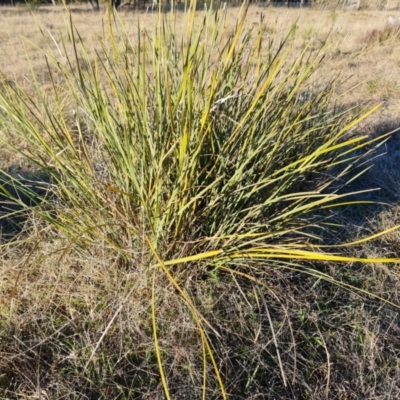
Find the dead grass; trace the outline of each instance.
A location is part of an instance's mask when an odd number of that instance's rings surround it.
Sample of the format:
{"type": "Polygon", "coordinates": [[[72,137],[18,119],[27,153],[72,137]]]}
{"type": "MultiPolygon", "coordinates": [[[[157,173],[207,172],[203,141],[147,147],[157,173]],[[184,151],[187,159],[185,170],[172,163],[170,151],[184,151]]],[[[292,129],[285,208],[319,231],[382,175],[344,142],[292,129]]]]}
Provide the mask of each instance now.
{"type": "MultiPolygon", "coordinates": [[[[19,247],[5,248],[0,256],[0,399],[162,399],[163,394],[152,344],[151,324],[148,317],[151,300],[146,275],[137,267],[141,262],[126,264],[104,245],[92,249],[90,260],[74,253],[63,259],[56,251],[59,246],[53,233],[32,217],[18,234],[21,241],[19,247]],[[24,243],[25,238],[40,237],[41,241],[24,243]]],[[[267,289],[216,271],[212,276],[213,285],[205,284],[203,276],[194,269],[183,285],[218,334],[209,333],[219,360],[221,374],[233,384],[226,389],[231,399],[400,399],[400,331],[397,311],[373,299],[367,299],[296,273],[288,273],[278,269],[259,277],[269,284],[267,289]],[[279,366],[278,354],[285,369],[284,381],[279,366]],[[273,322],[273,332],[268,321],[269,316],[273,322]]],[[[386,22],[389,15],[398,16],[395,11],[305,10],[294,10],[251,7],[247,24],[258,24],[261,13],[265,14],[266,35],[276,30],[282,36],[296,20],[299,34],[292,38],[292,46],[300,51],[305,41],[313,41],[316,46],[325,41],[338,62],[327,73],[340,73],[349,90],[339,94],[338,107],[383,103],[381,112],[359,128],[371,135],[398,127],[400,64],[400,41],[386,39],[386,22]]],[[[26,10],[0,9],[0,69],[8,77],[31,86],[30,67],[41,75],[41,84],[47,85],[46,66],[38,47],[55,46],[65,34],[64,16],[60,8],[43,8],[35,11],[36,23],[26,10]],[[27,66],[25,53],[29,54],[33,65],[27,66]]],[[[198,399],[202,383],[201,355],[197,345],[198,333],[187,309],[177,302],[173,287],[165,283],[162,295],[164,306],[157,317],[163,332],[160,340],[168,378],[172,381],[171,392],[174,399],[198,399]]],[[[356,238],[360,231],[385,229],[399,224],[400,176],[400,135],[394,135],[386,144],[383,155],[373,162],[375,166],[358,182],[359,188],[380,187],[374,199],[390,205],[339,211],[333,219],[347,226],[338,229],[338,233],[356,238]]],[[[340,267],[329,265],[317,266],[324,271],[328,271],[336,278],[399,304],[400,279],[399,266],[374,265],[367,268],[348,264],[340,267]]],[[[106,20],[105,16],[82,6],[74,14],[74,21],[88,48],[95,48],[106,20]]],[[[358,255],[368,257],[400,257],[400,233],[395,231],[369,244],[357,246],[358,255]]],[[[146,13],[122,13],[120,17],[129,32],[136,36],[138,19],[145,24],[151,20],[146,13]]],[[[23,164],[15,156],[1,150],[1,168],[23,164]]],[[[206,398],[218,398],[211,388],[206,398]]],[[[148,255],[138,254],[138,260],[148,255]]]]}

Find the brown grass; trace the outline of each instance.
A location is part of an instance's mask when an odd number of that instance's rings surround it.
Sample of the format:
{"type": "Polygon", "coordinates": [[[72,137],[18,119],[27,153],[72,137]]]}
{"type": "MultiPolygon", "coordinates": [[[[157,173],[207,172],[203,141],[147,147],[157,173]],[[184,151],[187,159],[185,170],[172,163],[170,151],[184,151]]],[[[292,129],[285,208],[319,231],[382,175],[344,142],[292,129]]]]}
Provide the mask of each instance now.
{"type": "MultiPolygon", "coordinates": [[[[146,275],[132,264],[126,265],[105,245],[94,248],[90,260],[74,253],[63,259],[54,251],[59,246],[49,229],[46,239],[26,245],[23,241],[27,236],[34,237],[43,226],[32,217],[18,234],[21,240],[19,247],[5,248],[0,256],[0,399],[159,399],[163,398],[155,356],[151,350],[150,297],[146,275]]],[[[226,333],[221,337],[213,336],[221,373],[233,383],[227,390],[231,399],[400,399],[400,331],[397,311],[371,299],[367,299],[296,273],[289,274],[279,270],[260,276],[271,288],[268,299],[256,286],[214,272],[212,290],[195,271],[184,285],[186,291],[199,302],[198,307],[216,331],[226,333]],[[278,365],[274,334],[286,376],[285,388],[278,365]],[[272,317],[274,333],[268,322],[268,314],[272,317]],[[223,347],[227,353],[217,354],[223,347]]],[[[300,51],[305,41],[310,41],[316,48],[325,42],[337,62],[321,74],[339,74],[345,84],[338,96],[338,107],[372,105],[382,101],[381,111],[358,128],[370,135],[399,128],[400,41],[394,40],[386,25],[388,15],[399,16],[394,10],[327,10],[264,8],[254,6],[250,10],[247,24],[259,24],[261,14],[265,15],[266,34],[276,31],[282,37],[290,24],[298,23],[297,35],[291,39],[293,48],[300,51]]],[[[61,8],[42,7],[34,12],[36,20],[24,9],[0,8],[0,69],[8,79],[15,79],[30,88],[30,67],[39,75],[42,85],[48,84],[45,61],[38,47],[55,46],[66,35],[64,15],[61,8]],[[26,64],[26,52],[30,57],[31,65],[26,64]]],[[[174,288],[164,284],[163,302],[171,307],[161,307],[158,317],[164,334],[160,339],[168,377],[172,379],[171,393],[175,399],[197,399],[202,384],[200,351],[196,346],[196,328],[186,308],[175,302],[174,288]]],[[[380,187],[373,199],[390,205],[342,210],[331,219],[344,225],[336,231],[355,240],[360,231],[385,229],[400,223],[400,135],[393,135],[382,150],[383,155],[373,162],[374,166],[357,184],[357,188],[380,187]]],[[[399,266],[374,265],[367,268],[349,264],[340,266],[322,265],[317,267],[330,273],[337,279],[354,285],[399,304],[400,279],[399,266]]],[[[89,6],[77,6],[73,14],[74,21],[88,48],[96,49],[107,20],[104,14],[91,12],[89,6]]],[[[400,257],[400,233],[395,231],[371,244],[357,246],[358,255],[366,257],[400,257]]],[[[137,36],[137,20],[148,26],[151,17],[145,13],[120,12],[119,16],[128,32],[137,36]]],[[[27,167],[13,154],[0,150],[2,168],[27,167]]],[[[211,389],[206,398],[218,398],[211,389]]]]}

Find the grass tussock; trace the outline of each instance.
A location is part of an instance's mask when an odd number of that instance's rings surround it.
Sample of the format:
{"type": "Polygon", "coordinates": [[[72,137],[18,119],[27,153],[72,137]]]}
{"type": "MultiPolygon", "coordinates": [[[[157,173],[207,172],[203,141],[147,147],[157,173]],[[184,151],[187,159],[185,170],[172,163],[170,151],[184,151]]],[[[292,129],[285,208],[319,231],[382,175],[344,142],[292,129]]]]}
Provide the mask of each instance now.
{"type": "Polygon", "coordinates": [[[397,20],[395,23],[387,23],[383,28],[379,29],[373,29],[364,34],[360,39],[360,43],[362,43],[367,46],[370,45],[381,44],[392,40],[396,41],[400,39],[400,25],[397,20]]]}
{"type": "Polygon", "coordinates": [[[398,392],[400,385],[388,364],[398,349],[398,325],[383,327],[376,323],[377,304],[386,305],[385,312],[395,322],[398,301],[391,290],[399,254],[367,256],[362,246],[371,239],[382,240],[384,233],[394,234],[397,224],[362,235],[356,240],[326,240],[339,227],[334,216],[343,209],[369,205],[369,199],[360,200],[350,185],[365,172],[365,163],[388,138],[387,134],[369,139],[352,131],[376,109],[339,111],[335,106],[335,79],[321,84],[319,73],[327,61],[324,48],[313,49],[306,45],[294,59],[288,38],[278,41],[265,35],[263,19],[252,30],[245,27],[247,9],[241,9],[234,29],[223,30],[226,14],[210,10],[199,18],[193,7],[183,14],[155,14],[152,29],[138,28],[137,40],[132,41],[120,24],[111,23],[98,52],[89,52],[71,20],[67,36],[73,51],[60,41],[54,53],[45,52],[48,84],[44,88],[33,71],[34,92],[6,79],[0,97],[0,126],[6,145],[28,163],[39,178],[29,181],[17,171],[2,171],[2,220],[16,220],[20,230],[7,223],[2,264],[10,266],[0,285],[1,340],[0,387],[6,398],[28,397],[81,399],[228,398],[352,398],[398,392]],[[395,264],[380,270],[385,279],[365,280],[371,262],[377,265],[395,264]],[[184,15],[184,34],[176,35],[176,22],[184,15]]]}

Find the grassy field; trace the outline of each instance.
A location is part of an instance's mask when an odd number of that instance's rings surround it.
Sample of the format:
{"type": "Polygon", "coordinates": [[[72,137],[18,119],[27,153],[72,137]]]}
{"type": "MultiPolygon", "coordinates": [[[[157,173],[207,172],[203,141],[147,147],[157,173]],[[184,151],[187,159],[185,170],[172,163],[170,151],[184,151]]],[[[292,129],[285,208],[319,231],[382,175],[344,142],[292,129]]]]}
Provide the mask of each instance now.
{"type": "Polygon", "coordinates": [[[389,22],[389,18],[400,18],[399,5],[394,1],[368,8],[330,7],[295,9],[250,6],[244,19],[240,8],[228,8],[215,25],[213,11],[171,15],[122,10],[111,23],[105,10],[96,14],[87,6],[73,6],[71,16],[60,7],[0,9],[0,181],[0,399],[391,399],[400,398],[400,328],[399,324],[400,258],[400,129],[400,26],[389,22]]]}

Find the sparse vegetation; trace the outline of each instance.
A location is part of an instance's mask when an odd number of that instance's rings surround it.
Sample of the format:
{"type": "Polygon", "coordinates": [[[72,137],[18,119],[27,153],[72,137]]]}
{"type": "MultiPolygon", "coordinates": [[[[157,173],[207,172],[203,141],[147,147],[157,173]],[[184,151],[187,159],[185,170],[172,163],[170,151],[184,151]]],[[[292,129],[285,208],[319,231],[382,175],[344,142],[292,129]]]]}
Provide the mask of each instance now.
{"type": "MultiPolygon", "coordinates": [[[[398,297],[399,268],[398,205],[399,194],[398,149],[394,123],[370,134],[367,121],[379,108],[365,104],[351,107],[338,93],[347,89],[334,66],[343,64],[344,52],[328,40],[316,47],[312,41],[319,27],[302,30],[270,24],[261,12],[255,24],[247,23],[251,11],[240,9],[233,24],[223,11],[194,12],[194,8],[186,13],[152,14],[131,33],[123,21],[110,19],[107,31],[88,44],[71,18],[64,30],[46,42],[43,29],[39,53],[27,58],[33,83],[3,75],[0,96],[0,132],[6,161],[1,174],[2,272],[0,280],[0,398],[81,399],[249,399],[396,398],[400,394],[398,297]],[[305,32],[300,44],[294,32],[305,32]],[[40,68],[34,63],[39,58],[46,61],[40,68]],[[367,190],[381,186],[381,192],[367,190]]],[[[380,86],[373,76],[366,84],[371,95],[379,94],[380,86]]]]}
{"type": "Polygon", "coordinates": [[[400,24],[386,24],[384,28],[380,29],[373,29],[366,34],[361,40],[363,44],[370,45],[375,43],[379,44],[386,41],[391,40],[398,40],[400,37],[400,24]]]}

